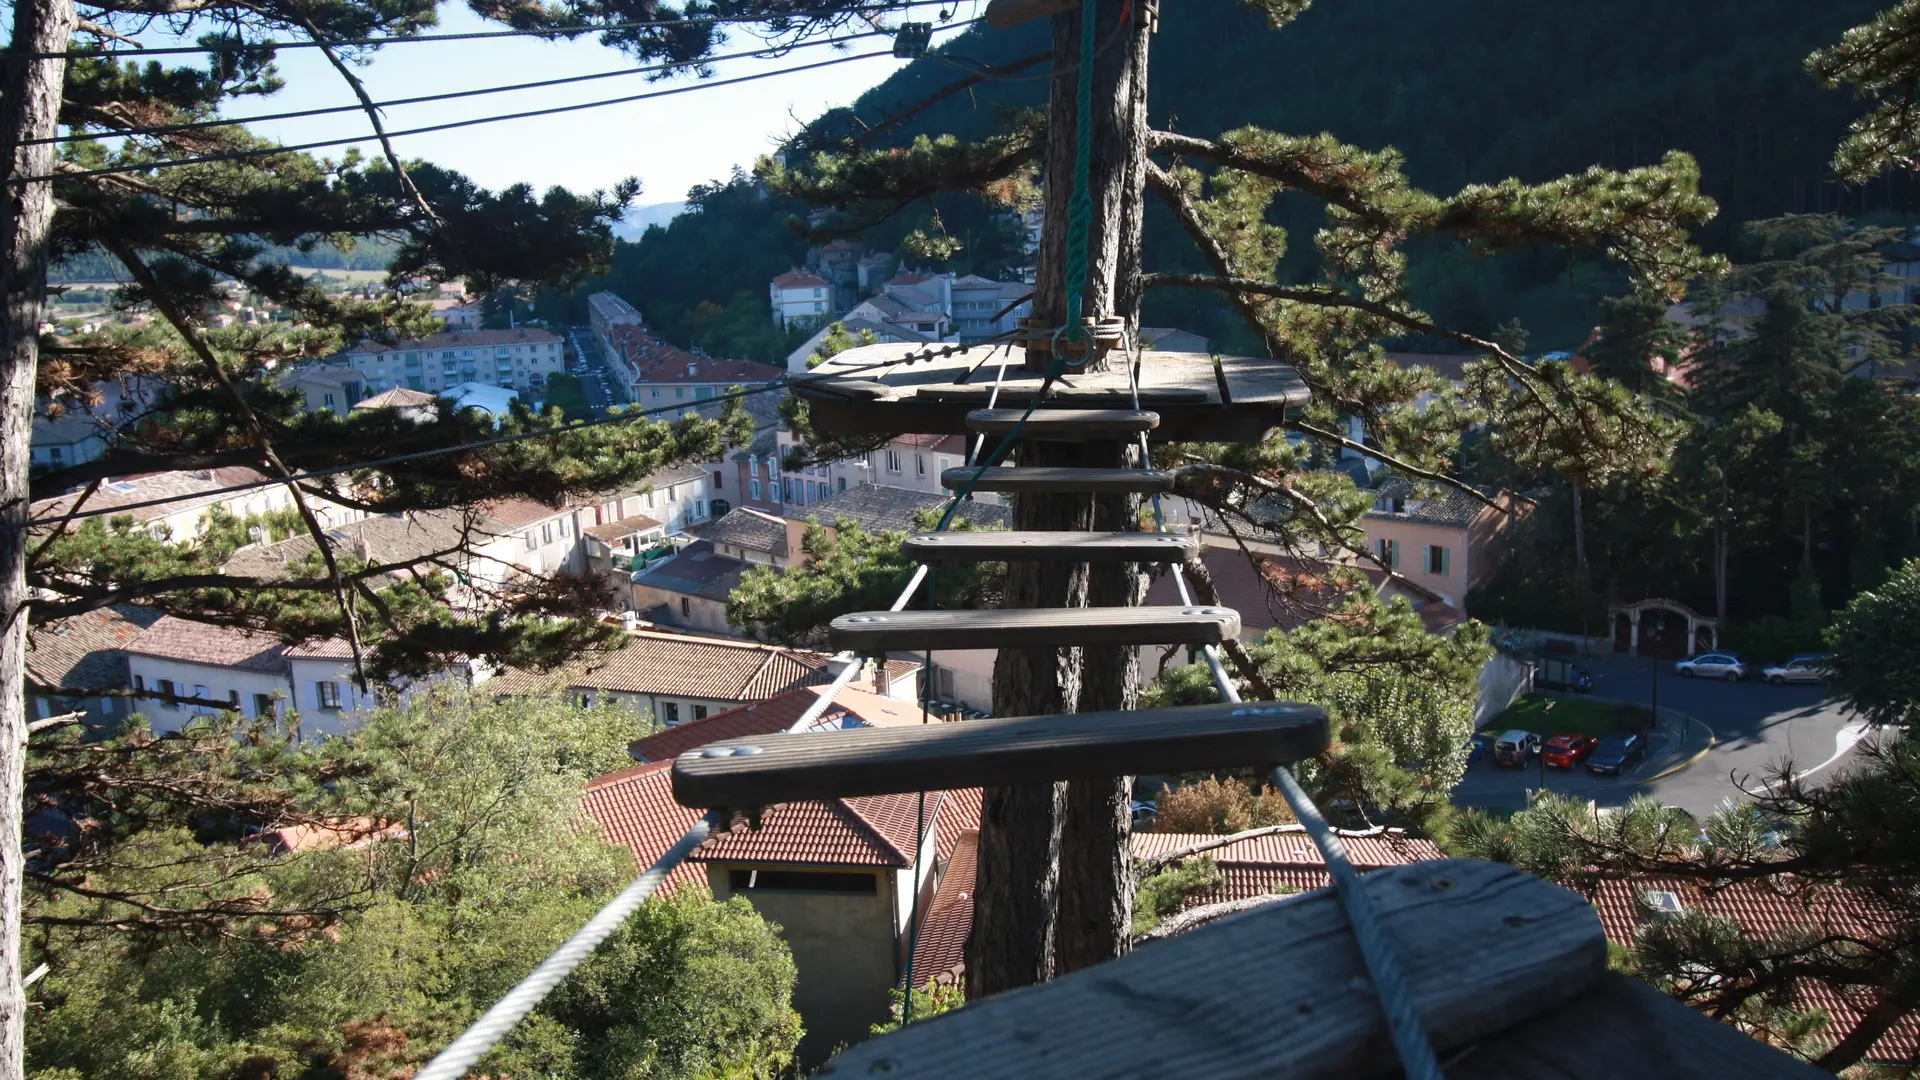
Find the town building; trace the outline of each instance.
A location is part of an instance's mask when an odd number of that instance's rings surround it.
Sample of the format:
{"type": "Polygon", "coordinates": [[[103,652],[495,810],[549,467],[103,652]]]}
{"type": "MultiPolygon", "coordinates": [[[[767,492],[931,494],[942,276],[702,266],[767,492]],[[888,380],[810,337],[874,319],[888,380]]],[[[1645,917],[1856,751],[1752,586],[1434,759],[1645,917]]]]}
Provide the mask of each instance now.
{"type": "Polygon", "coordinates": [[[829,320],[834,313],[832,284],[818,275],[797,268],[772,279],[768,290],[774,322],[784,330],[796,325],[811,325],[829,320]]]}
{"type": "Polygon", "coordinates": [[[330,412],[345,419],[354,404],[365,398],[366,379],[359,371],[351,367],[337,364],[314,363],[288,369],[280,377],[280,385],[300,395],[303,401],[302,410],[308,412],[330,412]]]}
{"type": "MultiPolygon", "coordinates": [[[[727,600],[752,563],[719,553],[712,541],[701,539],[658,561],[649,561],[644,568],[633,573],[631,580],[631,608],[653,625],[727,634],[741,632],[728,621],[727,600]]],[[[743,509],[734,511],[729,517],[752,512],[743,509]]]]}
{"type": "Polygon", "coordinates": [[[82,712],[89,726],[113,726],[141,708],[137,700],[108,693],[132,686],[126,647],[162,616],[155,609],[114,605],[30,628],[25,665],[28,680],[35,686],[73,692],[30,695],[29,711],[37,719],[82,712]]]}
{"type": "Polygon", "coordinates": [[[105,454],[113,427],[87,409],[66,408],[57,416],[50,417],[38,411],[33,415],[30,450],[30,468],[37,470],[59,469],[98,459],[105,454]]]}
{"type": "Polygon", "coordinates": [[[346,349],[338,359],[361,375],[368,395],[401,386],[438,395],[466,383],[481,383],[532,395],[542,391],[549,378],[566,370],[561,338],[542,328],[522,327],[513,329],[448,331],[423,338],[388,344],[368,339],[346,349]]]}
{"type": "Polygon", "coordinates": [[[433,313],[448,330],[480,330],[485,319],[484,304],[480,299],[469,299],[463,296],[437,297],[431,303],[433,313]]]}
{"type": "MultiPolygon", "coordinates": [[[[605,701],[651,715],[657,727],[668,728],[744,705],[765,701],[800,687],[829,684],[838,670],[829,655],[741,640],[643,629],[628,632],[614,649],[588,654],[552,672],[507,671],[487,684],[497,697],[563,695],[583,706],[605,701]]],[[[891,696],[903,701],[917,701],[919,664],[891,659],[887,664],[887,685],[891,696]]]]}
{"type": "Polygon", "coordinates": [[[1493,574],[1501,561],[1502,547],[1498,541],[1519,514],[1524,514],[1532,504],[1507,491],[1495,497],[1498,507],[1490,506],[1456,488],[1438,486],[1424,493],[1402,477],[1388,477],[1374,490],[1375,504],[1361,518],[1369,547],[1379,559],[1416,584],[1438,595],[1448,604],[1465,612],[1468,592],[1493,574]]]}
{"type": "MultiPolygon", "coordinates": [[[[239,520],[293,509],[292,498],[284,484],[267,482],[268,476],[247,466],[228,466],[204,470],[181,470],[110,478],[84,499],[83,510],[122,510],[112,516],[129,518],[153,538],[186,544],[198,540],[204,533],[215,511],[239,520]],[[227,490],[241,485],[258,485],[239,491],[227,490]],[[170,500],[158,505],[139,505],[160,499],[170,500]]],[[[337,526],[366,516],[362,511],[321,500],[313,500],[313,509],[325,528],[337,526]]],[[[83,497],[79,492],[37,500],[33,505],[34,518],[56,518],[72,509],[83,497]]]]}
{"type": "Polygon", "coordinates": [[[993,338],[1014,330],[1018,319],[1030,316],[1032,287],[1024,283],[1005,283],[970,274],[953,278],[950,288],[953,329],[960,342],[971,343],[993,338]]]}
{"type": "Polygon", "coordinates": [[[397,386],[356,403],[351,407],[354,412],[389,410],[396,412],[403,418],[419,422],[428,422],[437,418],[439,398],[425,392],[397,386]]]}

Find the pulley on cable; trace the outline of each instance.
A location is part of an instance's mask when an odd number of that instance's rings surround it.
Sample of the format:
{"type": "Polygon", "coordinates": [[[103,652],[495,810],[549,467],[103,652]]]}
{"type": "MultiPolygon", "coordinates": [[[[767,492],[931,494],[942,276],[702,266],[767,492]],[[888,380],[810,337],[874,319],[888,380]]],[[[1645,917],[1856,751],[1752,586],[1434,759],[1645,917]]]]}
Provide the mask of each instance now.
{"type": "Polygon", "coordinates": [[[893,56],[910,59],[925,56],[930,45],[934,24],[926,22],[907,22],[901,24],[896,33],[893,45],[893,56]]]}

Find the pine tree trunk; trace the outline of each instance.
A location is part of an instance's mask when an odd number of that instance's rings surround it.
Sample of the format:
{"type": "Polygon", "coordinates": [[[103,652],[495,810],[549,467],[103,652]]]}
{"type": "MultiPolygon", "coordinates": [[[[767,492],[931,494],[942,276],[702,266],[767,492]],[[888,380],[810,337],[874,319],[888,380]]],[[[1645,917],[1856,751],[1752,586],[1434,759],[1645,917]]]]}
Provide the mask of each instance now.
{"type": "MultiPolygon", "coordinates": [[[[1050,978],[1055,960],[1057,926],[1070,928],[1061,959],[1077,967],[1123,951],[1130,927],[1129,781],[1118,779],[1080,786],[1069,804],[1065,785],[987,790],[983,809],[973,929],[968,948],[967,993],[973,999],[1050,978]],[[1064,871],[1071,881],[1072,898],[1057,898],[1064,871]]],[[[1124,315],[1137,327],[1140,281],[1139,250],[1145,179],[1147,26],[1155,0],[1097,0],[1096,45],[1113,44],[1094,58],[1094,131],[1090,184],[1092,215],[1083,315],[1124,315]],[[1133,23],[1119,30],[1123,10],[1133,23]]],[[[1053,19],[1053,79],[1044,170],[1048,204],[1037,261],[1034,320],[1056,326],[1066,317],[1068,287],[1064,279],[1068,208],[1074,178],[1075,84],[1079,64],[1080,10],[1053,19]]],[[[1001,650],[995,666],[994,713],[1002,717],[1082,710],[1081,650],[1001,650]]],[[[1086,606],[1089,568],[1014,562],[1009,567],[1006,607],[1086,606]]],[[[1094,499],[1083,495],[1014,499],[1013,529],[1093,529],[1094,499]]],[[[1117,446],[1024,443],[1016,449],[1022,465],[1112,465],[1117,446]]],[[[1100,694],[1131,702],[1137,664],[1116,655],[1092,663],[1100,694]]],[[[1143,579],[1129,568],[1101,586],[1101,604],[1143,594],[1143,579]]],[[[1027,368],[1044,371],[1052,355],[1030,349],[1027,368]]],[[[1101,512],[1116,517],[1126,512],[1115,502],[1101,512]]]]}
{"type": "MultiPolygon", "coordinates": [[[[0,264],[0,293],[4,293],[4,371],[0,371],[0,461],[6,497],[0,508],[0,753],[0,1080],[19,1080],[24,1074],[24,992],[21,985],[22,815],[27,716],[24,663],[29,595],[25,579],[28,537],[18,526],[29,514],[28,482],[39,326],[43,313],[53,201],[50,184],[9,185],[0,233],[5,258],[0,264]]],[[[2,181],[51,173],[56,155],[51,143],[21,144],[54,136],[63,89],[64,59],[17,59],[7,56],[0,82],[0,152],[9,169],[2,181]]],[[[9,54],[58,53],[67,49],[77,21],[71,0],[20,0],[13,8],[14,27],[9,54]]]]}
{"type": "Polygon", "coordinates": [[[1581,577],[1583,586],[1587,585],[1588,571],[1588,562],[1585,538],[1583,496],[1582,484],[1576,479],[1572,484],[1572,505],[1576,560],[1576,565],[1581,577]]]}

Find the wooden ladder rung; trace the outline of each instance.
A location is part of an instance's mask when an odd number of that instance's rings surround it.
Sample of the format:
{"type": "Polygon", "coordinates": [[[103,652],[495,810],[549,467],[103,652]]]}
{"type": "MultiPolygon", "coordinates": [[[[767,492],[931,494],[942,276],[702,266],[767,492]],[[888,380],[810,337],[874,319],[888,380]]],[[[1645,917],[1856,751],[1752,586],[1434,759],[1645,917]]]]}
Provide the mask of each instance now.
{"type": "Polygon", "coordinates": [[[839,616],[828,625],[831,650],[847,650],[872,655],[896,650],[957,649],[995,649],[1003,647],[1065,647],[1079,645],[1217,645],[1238,635],[1240,627],[1239,613],[1221,606],[1176,605],[1126,608],[1016,609],[936,611],[864,612],[839,616]]]}
{"type": "Polygon", "coordinates": [[[1078,441],[1100,439],[1127,439],[1141,432],[1154,430],[1159,424],[1159,414],[1150,411],[1123,409],[1043,409],[1034,409],[1030,415],[1023,409],[978,409],[967,413],[967,425],[970,430],[991,435],[1005,435],[1018,425],[1020,438],[1045,441],[1078,441]]]}
{"type": "Polygon", "coordinates": [[[1328,715],[1316,705],[1252,702],[1110,712],[1007,718],[730,739],[684,753],[673,763],[672,782],[676,800],[688,807],[755,807],[795,801],[1140,774],[1173,774],[1210,769],[1287,764],[1321,753],[1329,744],[1328,715]]]}
{"type": "Polygon", "coordinates": [[[1005,467],[997,466],[946,469],[941,476],[942,487],[952,491],[965,490],[970,482],[976,492],[1082,493],[1105,494],[1116,493],[1167,493],[1173,490],[1175,478],[1174,471],[1115,468],[1082,468],[1047,466],[1005,467]]]}
{"type": "Polygon", "coordinates": [[[902,543],[902,554],[917,561],[975,562],[1009,560],[1084,562],[1124,562],[1157,563],[1180,562],[1199,553],[1200,545],[1197,536],[1168,533],[1132,532],[1005,531],[982,531],[974,532],[944,532],[907,536],[902,543]]]}

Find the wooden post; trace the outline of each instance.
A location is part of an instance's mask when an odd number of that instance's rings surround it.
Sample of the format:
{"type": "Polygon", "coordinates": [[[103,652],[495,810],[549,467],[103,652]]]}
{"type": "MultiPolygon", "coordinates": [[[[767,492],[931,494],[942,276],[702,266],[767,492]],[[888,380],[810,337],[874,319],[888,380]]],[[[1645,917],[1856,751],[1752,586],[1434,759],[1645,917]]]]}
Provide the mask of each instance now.
{"type": "MultiPolygon", "coordinates": [[[[996,788],[985,792],[972,934],[967,962],[970,999],[1048,979],[1058,963],[1068,970],[1117,955],[1126,948],[1131,906],[1130,777],[1037,788],[996,788]]],[[[1094,68],[1089,279],[1084,292],[1084,313],[1125,317],[1136,330],[1140,290],[1139,254],[1145,180],[1147,40],[1157,0],[1098,0],[1094,68]]],[[[1000,716],[1132,706],[1137,698],[1137,666],[1129,649],[1001,650],[995,666],[994,712],[1000,716]]],[[[1064,278],[1068,204],[1073,186],[1081,8],[1053,17],[1053,70],[1044,179],[1047,195],[1033,306],[1035,323],[1056,326],[1066,318],[1068,288],[1064,278]]],[[[1095,567],[1010,563],[1006,606],[1133,606],[1144,596],[1144,579],[1133,566],[1095,567]]],[[[1129,528],[1137,498],[1128,495],[1101,496],[1049,494],[1014,497],[1012,526],[1017,530],[1129,528]]],[[[1022,443],[1015,449],[1021,465],[1096,467],[1135,464],[1123,442],[1079,444],[1022,443]]],[[[1028,349],[1026,367],[1044,372],[1053,358],[1044,349],[1028,349]]],[[[1093,371],[1125,360],[1116,355],[1089,363],[1093,371]]]]}

